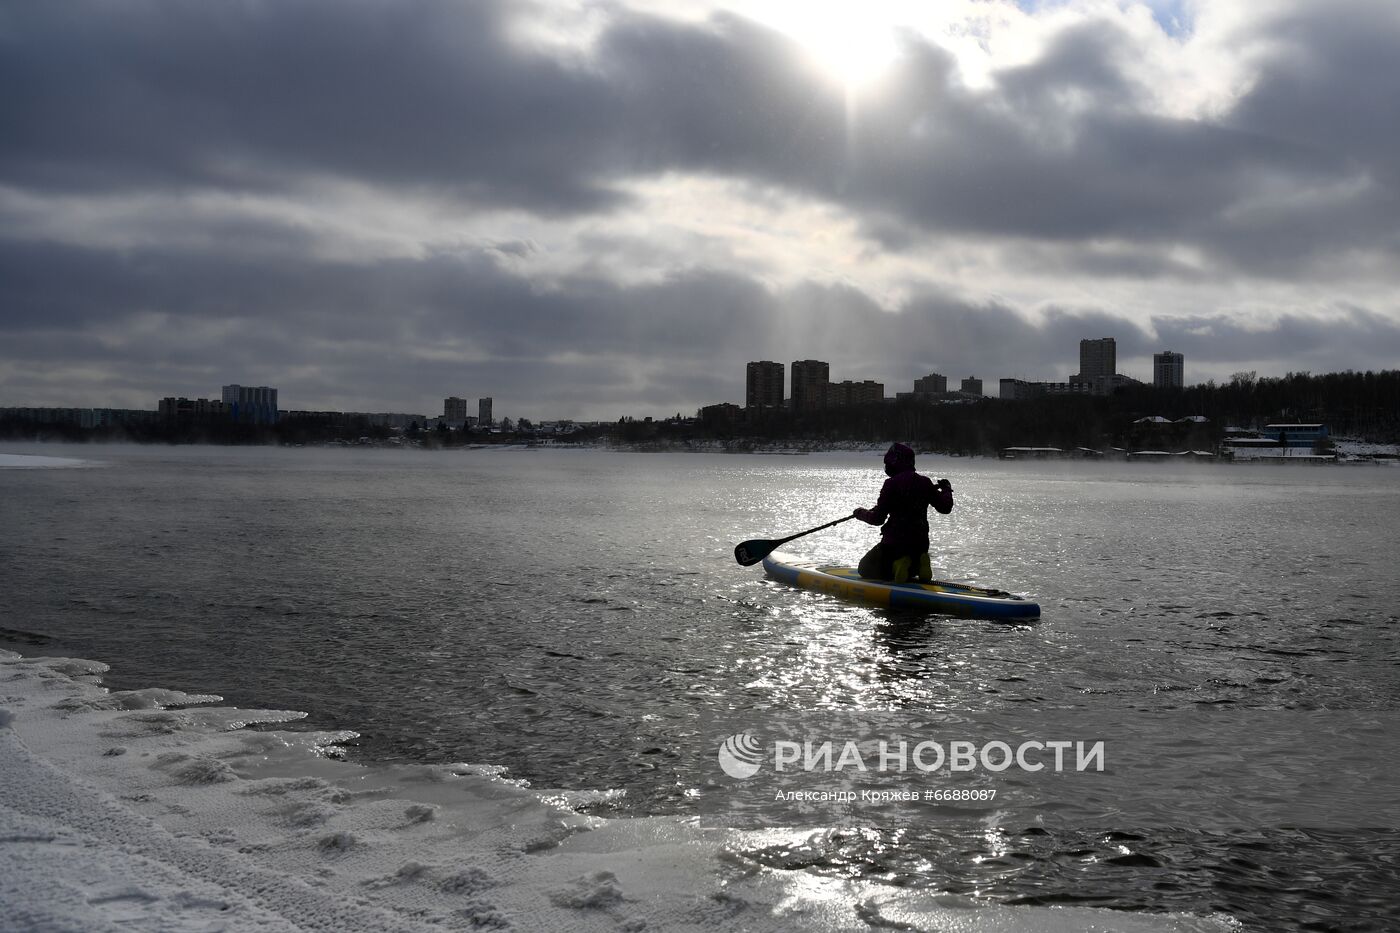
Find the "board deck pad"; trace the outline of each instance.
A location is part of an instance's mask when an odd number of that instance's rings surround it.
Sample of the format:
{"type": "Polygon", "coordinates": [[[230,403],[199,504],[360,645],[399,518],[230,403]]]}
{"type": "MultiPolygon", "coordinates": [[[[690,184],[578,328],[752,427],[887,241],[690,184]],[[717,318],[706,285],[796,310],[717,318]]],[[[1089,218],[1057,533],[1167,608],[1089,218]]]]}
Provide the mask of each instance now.
{"type": "Polygon", "coordinates": [[[1027,618],[1040,616],[1040,607],[1034,602],[998,589],[946,581],[912,581],[900,583],[862,578],[853,567],[794,562],[771,556],[763,560],[765,572],[776,580],[857,602],[896,609],[907,609],[978,618],[1027,618]]]}
{"type": "MultiPolygon", "coordinates": [[[[872,580],[865,582],[874,582],[892,586],[915,588],[930,592],[962,593],[992,598],[1021,598],[1002,590],[978,587],[973,585],[947,581],[934,580],[922,581],[912,579],[904,583],[896,583],[892,581],[872,580]]],[[[817,565],[812,569],[846,579],[865,581],[854,567],[827,565],[817,565]]]]}

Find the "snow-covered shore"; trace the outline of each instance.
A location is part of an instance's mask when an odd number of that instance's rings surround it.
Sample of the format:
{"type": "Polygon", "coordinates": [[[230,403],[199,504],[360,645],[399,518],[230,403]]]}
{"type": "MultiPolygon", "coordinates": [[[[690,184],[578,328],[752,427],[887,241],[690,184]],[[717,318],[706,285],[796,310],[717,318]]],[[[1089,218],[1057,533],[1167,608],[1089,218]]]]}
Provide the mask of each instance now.
{"type": "Polygon", "coordinates": [[[159,689],[113,692],[99,685],[104,663],[69,658],[27,658],[0,650],[0,924],[6,931],[221,930],[393,931],[475,929],[556,930],[839,930],[885,928],[938,930],[1217,931],[1237,929],[1231,921],[1182,915],[1145,915],[1079,908],[1006,907],[759,866],[742,852],[793,834],[708,830],[681,818],[603,819],[574,812],[577,796],[524,789],[471,766],[362,767],[326,753],[351,734],[269,729],[302,716],[296,712],[239,710],[215,705],[220,699],[159,689]]]}
{"type": "Polygon", "coordinates": [[[0,453],[0,469],[26,469],[65,468],[85,466],[89,465],[89,461],[82,459],[39,455],[0,453]]]}

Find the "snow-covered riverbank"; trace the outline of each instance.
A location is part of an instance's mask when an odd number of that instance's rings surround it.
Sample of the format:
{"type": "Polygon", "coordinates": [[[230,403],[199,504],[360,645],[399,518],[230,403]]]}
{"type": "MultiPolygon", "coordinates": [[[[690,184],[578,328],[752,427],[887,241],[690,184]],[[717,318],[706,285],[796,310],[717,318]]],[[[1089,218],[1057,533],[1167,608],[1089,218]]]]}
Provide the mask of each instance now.
{"type": "Polygon", "coordinates": [[[28,658],[0,650],[0,913],[8,930],[410,930],[479,929],[556,930],[840,930],[882,928],[941,930],[1222,931],[1237,927],[1220,919],[1069,908],[1007,907],[760,866],[742,855],[747,848],[795,834],[709,830],[679,818],[603,819],[577,813],[578,794],[523,788],[472,765],[364,767],[336,760],[334,746],[350,734],[286,731],[275,726],[301,718],[298,712],[221,708],[218,697],[157,689],[111,692],[99,685],[105,664],[80,659],[28,658]]]}

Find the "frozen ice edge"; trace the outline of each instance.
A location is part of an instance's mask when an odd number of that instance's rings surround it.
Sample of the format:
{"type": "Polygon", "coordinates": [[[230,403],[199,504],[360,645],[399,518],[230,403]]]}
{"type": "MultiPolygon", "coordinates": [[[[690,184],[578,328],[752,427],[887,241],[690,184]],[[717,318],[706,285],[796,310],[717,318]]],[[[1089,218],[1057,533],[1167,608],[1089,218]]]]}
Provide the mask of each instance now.
{"type": "Polygon", "coordinates": [[[90,466],[92,462],[84,459],[37,455],[0,453],[0,469],[29,469],[68,468],[90,466]]]}
{"type": "Polygon", "coordinates": [[[243,730],[245,724],[287,722],[303,715],[292,711],[251,711],[212,706],[220,697],[157,689],[110,692],[99,684],[107,665],[82,659],[28,658],[0,650],[0,915],[17,930],[415,931],[420,930],[776,930],[1099,931],[1237,931],[1231,919],[1180,914],[1137,914],[1090,908],[1009,907],[759,866],[741,852],[770,840],[765,834],[703,829],[681,818],[605,819],[577,814],[543,796],[464,768],[361,766],[329,758],[323,751],[354,734],[243,730]]]}

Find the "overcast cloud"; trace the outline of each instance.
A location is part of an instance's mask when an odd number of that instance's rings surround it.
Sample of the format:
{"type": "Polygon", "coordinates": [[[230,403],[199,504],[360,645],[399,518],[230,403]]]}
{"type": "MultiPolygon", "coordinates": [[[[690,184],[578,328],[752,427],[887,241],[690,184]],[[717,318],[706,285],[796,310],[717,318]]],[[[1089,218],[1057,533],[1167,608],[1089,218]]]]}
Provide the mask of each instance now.
{"type": "Polygon", "coordinates": [[[747,360],[827,359],[834,379],[878,379],[890,396],[931,371],[958,378],[1063,380],[1076,370],[1080,338],[1116,336],[1120,371],[1150,381],[1153,351],[1184,352],[1189,383],[1236,373],[1398,368],[1400,339],[1400,6],[1389,0],[1135,3],[1119,0],[809,3],[527,3],[490,0],[288,0],[207,4],[168,0],[0,2],[0,360],[0,405],[152,407],[162,395],[213,396],[224,382],[276,385],[284,408],[440,412],[443,396],[495,396],[497,413],[541,419],[666,415],[742,398],[747,360]]]}

